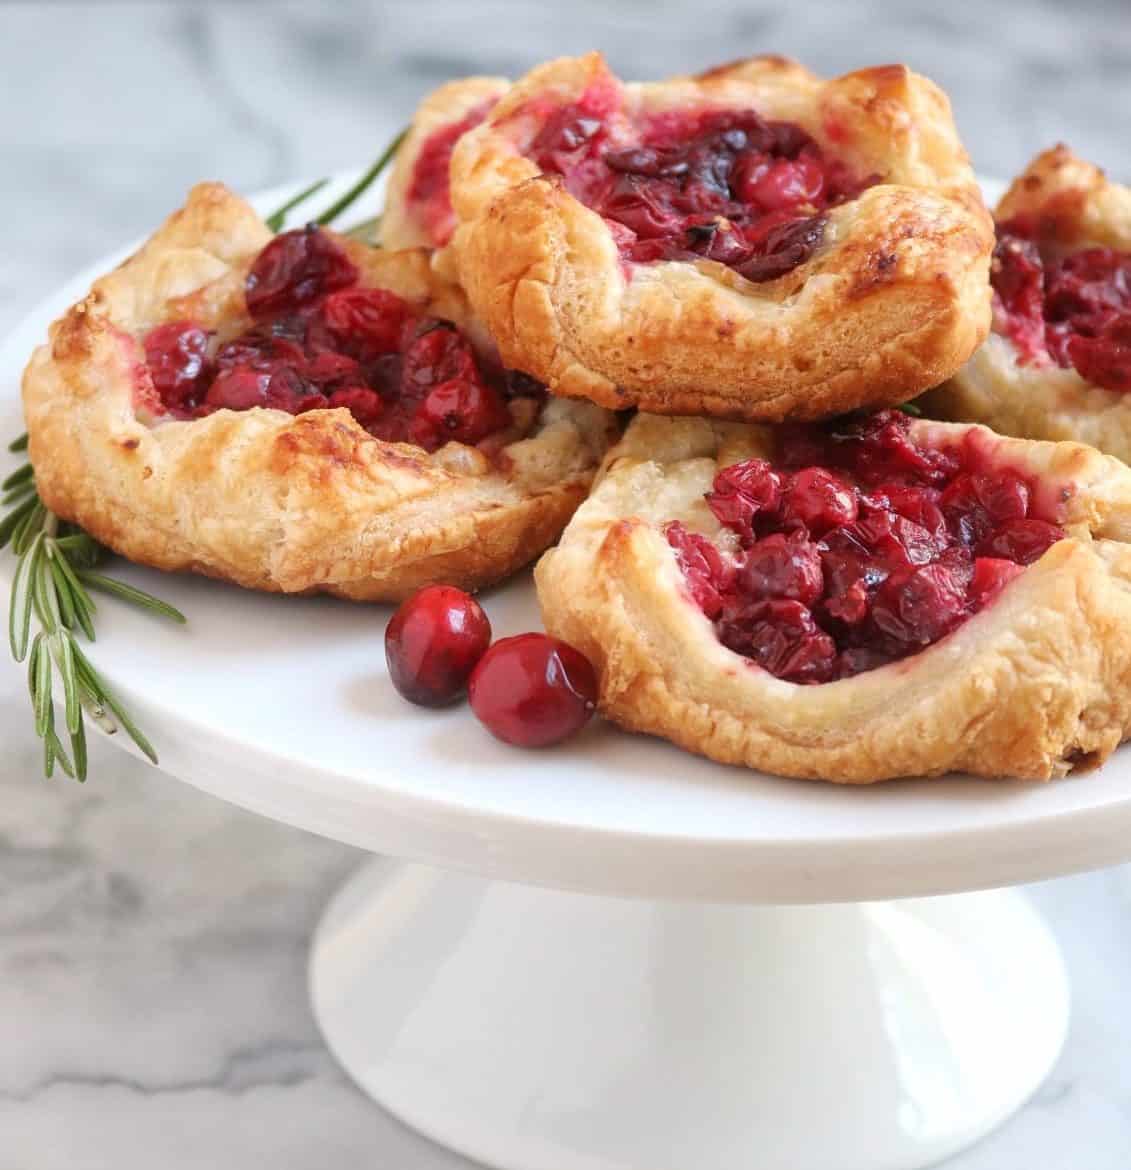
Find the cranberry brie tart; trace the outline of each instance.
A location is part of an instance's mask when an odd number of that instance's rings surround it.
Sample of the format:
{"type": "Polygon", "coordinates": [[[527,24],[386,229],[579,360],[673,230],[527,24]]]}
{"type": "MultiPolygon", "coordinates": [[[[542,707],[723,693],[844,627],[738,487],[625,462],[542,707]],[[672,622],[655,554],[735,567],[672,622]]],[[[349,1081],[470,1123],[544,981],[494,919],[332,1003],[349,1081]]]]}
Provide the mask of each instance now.
{"type": "Polygon", "coordinates": [[[1050,778],[1103,760],[1129,734],[1131,702],[1131,469],[1083,445],[1007,439],[979,426],[922,421],[891,410],[827,424],[770,429],[713,421],[637,415],[557,547],[543,557],[535,573],[547,631],[581,649],[599,668],[601,709],[625,728],[660,736],[716,760],[789,776],[855,783],[960,770],[988,777],[1050,778]]]}
{"type": "Polygon", "coordinates": [[[433,580],[475,588],[504,577],[551,545],[584,495],[611,435],[610,416],[588,404],[552,401],[532,378],[504,370],[458,289],[434,276],[426,251],[379,251],[314,226],[274,236],[248,204],[218,184],[205,184],[124,264],[95,283],[89,295],[56,323],[24,372],[23,397],[37,486],[47,507],[131,560],[169,570],[193,570],[257,589],[288,592],[323,591],[355,599],[396,599],[433,580]]]}
{"type": "Polygon", "coordinates": [[[548,384],[553,392],[614,407],[770,421],[816,418],[905,400],[953,373],[985,338],[991,320],[987,272],[993,231],[941,90],[902,66],[880,66],[826,82],[782,57],[758,57],[693,77],[648,84],[624,84],[594,55],[543,64],[507,91],[479,125],[459,138],[451,161],[451,194],[459,225],[453,238],[461,281],[508,363],[548,384]]]}
{"type": "Polygon", "coordinates": [[[1013,184],[997,208],[997,244],[991,270],[994,293],[993,334],[960,372],[925,401],[930,412],[949,418],[982,422],[1006,434],[1043,439],[1077,439],[1131,463],[1131,228],[1131,189],[1110,182],[1101,170],[1060,145],[1038,156],[1013,184]]]}

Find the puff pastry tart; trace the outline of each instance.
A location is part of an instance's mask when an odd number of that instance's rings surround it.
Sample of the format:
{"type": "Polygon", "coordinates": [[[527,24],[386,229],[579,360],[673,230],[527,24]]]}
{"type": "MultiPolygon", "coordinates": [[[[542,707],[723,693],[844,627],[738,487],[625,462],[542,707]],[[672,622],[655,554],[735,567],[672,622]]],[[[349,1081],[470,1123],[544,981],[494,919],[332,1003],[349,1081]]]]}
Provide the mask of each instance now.
{"type": "Polygon", "coordinates": [[[994,294],[993,334],[959,373],[925,400],[929,411],[944,417],[982,422],[1006,434],[1043,439],[1078,439],[1131,463],[1131,189],[1110,182],[1099,168],[1074,156],[1066,146],[1058,146],[1039,155],[1009,189],[996,210],[998,240],[991,271],[994,294]]]}
{"type": "Polygon", "coordinates": [[[449,169],[453,149],[464,133],[480,124],[510,86],[506,79],[491,77],[470,77],[445,84],[428,96],[417,109],[405,140],[398,151],[390,176],[378,236],[383,247],[393,249],[420,247],[441,250],[449,243],[456,225],[449,187],[449,169]]]}
{"type": "Polygon", "coordinates": [[[603,477],[535,573],[547,630],[583,650],[599,668],[602,709],[630,730],[656,734],[713,759],[784,775],[856,783],[961,770],[985,776],[1048,778],[1105,758],[1129,733],[1131,710],[1131,469],[1083,445],[1017,440],[974,426],[911,420],[896,410],[845,421],[771,431],[751,425],[639,415],[609,456],[603,477]]]}
{"type": "Polygon", "coordinates": [[[289,592],[324,591],[355,599],[396,599],[427,582],[442,580],[473,588],[502,578],[552,544],[585,493],[610,436],[609,416],[591,405],[547,400],[539,384],[499,367],[459,291],[434,277],[425,251],[385,253],[314,227],[273,236],[250,206],[218,184],[205,184],[124,265],[96,282],[90,294],[56,323],[24,373],[23,398],[38,489],[48,507],[132,560],[167,570],[190,569],[253,588],[289,592]]]}
{"type": "Polygon", "coordinates": [[[993,232],[941,90],[899,65],[866,70],[826,82],[784,58],[759,57],[694,77],[649,84],[624,84],[594,55],[542,65],[509,90],[480,125],[460,138],[451,160],[452,197],[460,225],[454,238],[461,280],[508,362],[547,383],[555,393],[657,412],[768,420],[823,417],[855,408],[898,402],[946,378],[971,354],[990,328],[988,269],[993,232]]]}

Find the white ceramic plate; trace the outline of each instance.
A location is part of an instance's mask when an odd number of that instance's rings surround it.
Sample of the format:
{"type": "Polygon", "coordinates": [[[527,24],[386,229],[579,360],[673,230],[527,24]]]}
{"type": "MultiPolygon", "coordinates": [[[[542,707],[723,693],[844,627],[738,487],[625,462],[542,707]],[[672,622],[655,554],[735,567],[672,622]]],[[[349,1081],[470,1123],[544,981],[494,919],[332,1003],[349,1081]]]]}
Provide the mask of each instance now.
{"type": "MultiPolygon", "coordinates": [[[[848,900],[941,892],[1004,884],[1112,862],[1131,856],[1131,752],[1120,751],[1101,772],[1043,785],[994,783],[959,777],[854,788],[783,780],[707,762],[661,742],[625,734],[599,722],[572,743],[539,754],[508,748],[491,739],[464,706],[436,714],[412,707],[398,698],[385,676],[382,635],[389,610],[332,601],[261,596],[197,578],[168,576],[119,563],[114,570],[181,607],[191,621],[178,629],[106,599],[101,605],[94,660],[136,713],[171,773],[247,808],[375,851],[524,881],[604,892],[760,901],[848,900]]],[[[20,432],[18,385],[23,364],[53,318],[119,257],[110,257],[79,276],[33,312],[0,348],[0,437],[20,432]]],[[[484,598],[498,636],[540,626],[528,573],[484,598]]],[[[10,584],[13,558],[0,556],[0,579],[10,584]]],[[[274,191],[256,201],[271,209],[286,192],[274,191]]]]}

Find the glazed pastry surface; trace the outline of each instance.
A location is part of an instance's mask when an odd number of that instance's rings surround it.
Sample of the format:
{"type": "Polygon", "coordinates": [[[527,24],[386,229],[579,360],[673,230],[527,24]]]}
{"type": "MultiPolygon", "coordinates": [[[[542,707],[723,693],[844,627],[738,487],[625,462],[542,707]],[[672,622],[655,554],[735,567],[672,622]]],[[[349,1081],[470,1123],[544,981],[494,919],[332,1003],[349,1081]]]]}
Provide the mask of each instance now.
{"type": "Polygon", "coordinates": [[[766,421],[821,417],[905,400],[953,373],[985,338],[991,318],[987,277],[993,231],[941,90],[901,65],[867,69],[827,82],[782,57],[759,57],[691,77],[650,84],[626,84],[614,77],[598,54],[541,65],[509,89],[483,122],[460,138],[452,159],[452,197],[460,224],[453,238],[461,281],[508,362],[547,383],[555,393],[618,407],[766,421]],[[727,214],[684,212],[678,247],[651,222],[657,190],[645,173],[658,177],[664,199],[681,207],[691,198],[727,214]],[[679,135],[707,135],[717,156],[693,164],[707,177],[692,190],[679,135]],[[766,149],[757,157],[732,136],[731,121],[766,149]],[[596,145],[583,157],[565,147],[586,133],[596,145]],[[735,201],[740,186],[759,207],[735,201]],[[717,169],[731,167],[726,188],[717,169]],[[738,232],[733,215],[751,220],[738,232]]]}
{"type": "MultiPolygon", "coordinates": [[[[474,589],[505,577],[551,544],[583,497],[611,434],[610,416],[585,404],[548,401],[527,427],[501,431],[493,446],[447,442],[434,451],[373,438],[348,409],[318,409],[295,415],[279,409],[217,409],[201,417],[175,418],[156,410],[153,383],[146,365],[145,336],[161,323],[189,319],[226,338],[251,325],[245,289],[249,268],[273,235],[249,205],[219,184],[202,184],[133,257],[95,283],[89,295],[52,326],[49,341],[34,352],[23,378],[23,399],[38,490],[49,508],[129,559],[164,570],[194,570],[251,588],[292,593],[322,591],[357,600],[396,600],[429,582],[444,581],[474,589]]],[[[359,287],[391,290],[416,312],[452,323],[487,353],[490,344],[458,289],[434,275],[426,251],[381,252],[337,236],[337,243],[360,273],[359,287]]]]}
{"type": "Polygon", "coordinates": [[[1056,516],[1064,532],[1039,558],[1016,573],[985,606],[931,645],[901,660],[815,686],[786,682],[726,647],[695,597],[666,532],[673,521],[709,539],[725,558],[743,555],[704,500],[720,469],[769,455],[775,442],[769,429],[730,423],[639,415],[607,459],[601,477],[555,547],[537,565],[536,580],[547,631],[580,647],[599,668],[602,712],[628,730],[657,735],[715,760],[788,776],[851,784],[960,770],[982,776],[1045,779],[1104,760],[1128,734],[1131,714],[1131,470],[1081,444],[1036,442],[999,437],[983,428],[915,420],[909,428],[914,440],[946,450],[973,443],[991,474],[996,466],[1031,478],[1039,505],[1056,516]]]}

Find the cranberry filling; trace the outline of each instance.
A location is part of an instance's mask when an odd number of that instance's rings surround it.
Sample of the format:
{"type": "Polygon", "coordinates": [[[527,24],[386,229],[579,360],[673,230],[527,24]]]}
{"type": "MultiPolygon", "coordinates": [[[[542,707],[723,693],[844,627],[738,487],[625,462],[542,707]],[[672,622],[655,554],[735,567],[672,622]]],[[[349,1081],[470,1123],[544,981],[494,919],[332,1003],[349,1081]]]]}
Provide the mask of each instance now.
{"type": "Polygon", "coordinates": [[[617,102],[606,87],[593,87],[577,103],[556,109],[546,117],[526,152],[544,172],[562,175],[568,191],[607,220],[625,261],[642,263],[664,260],[716,260],[754,282],[778,278],[807,260],[822,241],[827,209],[852,198],[878,178],[856,181],[841,163],[825,156],[816,142],[796,124],[766,121],[753,111],[668,112],[642,118],[634,127],[635,142],[614,141],[607,121],[617,102]]]}
{"type": "Polygon", "coordinates": [[[313,409],[348,408],[360,424],[381,440],[410,442],[432,451],[451,439],[472,445],[512,425],[507,399],[542,395],[545,388],[527,377],[490,369],[478,359],[469,341],[449,322],[422,316],[392,291],[358,286],[359,271],[330,235],[313,226],[276,236],[254,260],[244,285],[252,327],[220,344],[194,321],[174,321],[154,327],[143,339],[147,366],[165,412],[181,419],[199,418],[219,409],[245,410],[259,405],[298,414],[313,409]]]}
{"type": "Polygon", "coordinates": [[[947,450],[926,447],[913,440],[906,415],[889,410],[855,422],[783,429],[775,464],[756,458],[720,470],[706,499],[719,521],[738,536],[742,552],[730,559],[711,541],[674,521],[665,528],[693,599],[713,624],[722,643],[785,681],[813,684],[844,678],[907,657],[942,638],[989,602],[1010,580],[1066,533],[1034,508],[1034,482],[1020,472],[988,463],[972,440],[947,450]]]}
{"type": "Polygon", "coordinates": [[[455,220],[450,194],[450,161],[456,144],[463,134],[483,122],[498,99],[491,98],[474,107],[461,119],[436,130],[424,140],[416,161],[407,193],[407,201],[415,206],[416,212],[435,248],[448,244],[455,227],[455,220]]]}
{"type": "Polygon", "coordinates": [[[1088,248],[1060,257],[1044,255],[1030,236],[1031,224],[1016,221],[999,226],[991,278],[995,293],[996,328],[1012,341],[1023,364],[1042,364],[1050,360],[1062,367],[1073,367],[1088,382],[1111,390],[1131,391],[1131,253],[1107,248],[1088,248]]]}

